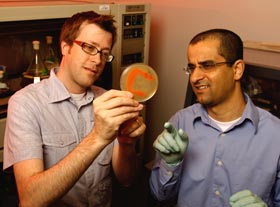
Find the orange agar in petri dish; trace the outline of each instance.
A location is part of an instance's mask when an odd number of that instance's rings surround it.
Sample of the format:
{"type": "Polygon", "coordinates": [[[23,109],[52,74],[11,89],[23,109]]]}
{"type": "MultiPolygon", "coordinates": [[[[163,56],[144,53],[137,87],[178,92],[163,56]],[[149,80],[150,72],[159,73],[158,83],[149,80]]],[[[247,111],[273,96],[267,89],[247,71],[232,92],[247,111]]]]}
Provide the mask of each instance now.
{"type": "Polygon", "coordinates": [[[158,77],[155,71],[149,66],[145,64],[141,63],[136,63],[129,66],[122,72],[120,80],[120,84],[121,90],[129,91],[134,94],[134,99],[140,102],[142,102],[146,101],[152,97],[156,92],[158,87],[158,77]]]}

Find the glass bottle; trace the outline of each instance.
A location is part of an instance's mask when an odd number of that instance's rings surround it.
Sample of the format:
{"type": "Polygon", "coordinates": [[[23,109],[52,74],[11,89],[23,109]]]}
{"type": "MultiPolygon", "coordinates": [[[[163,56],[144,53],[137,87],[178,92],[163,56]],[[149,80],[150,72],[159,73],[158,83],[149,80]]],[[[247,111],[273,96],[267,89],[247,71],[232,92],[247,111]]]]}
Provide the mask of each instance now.
{"type": "Polygon", "coordinates": [[[24,78],[30,78],[34,80],[33,82],[35,83],[40,81],[40,79],[48,76],[48,71],[42,60],[40,52],[40,41],[35,40],[32,42],[33,46],[33,54],[32,59],[27,70],[24,74],[24,78]]]}
{"type": "Polygon", "coordinates": [[[55,53],[55,51],[53,47],[53,37],[51,36],[46,36],[46,41],[47,45],[46,48],[46,52],[44,61],[45,65],[49,71],[54,67],[58,66],[59,64],[58,58],[57,57],[55,53]]]}
{"type": "Polygon", "coordinates": [[[2,88],[3,89],[7,89],[8,87],[6,83],[5,82],[6,70],[6,66],[2,65],[0,65],[0,92],[2,88]]]}

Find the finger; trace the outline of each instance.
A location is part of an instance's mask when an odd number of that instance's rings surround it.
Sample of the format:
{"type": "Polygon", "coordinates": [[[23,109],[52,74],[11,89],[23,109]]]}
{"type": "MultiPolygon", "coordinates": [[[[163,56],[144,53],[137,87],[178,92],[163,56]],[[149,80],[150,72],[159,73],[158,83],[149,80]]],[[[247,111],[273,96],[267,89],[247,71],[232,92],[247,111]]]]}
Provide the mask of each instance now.
{"type": "Polygon", "coordinates": [[[175,137],[177,133],[177,131],[174,127],[170,122],[165,122],[164,127],[170,134],[172,134],[173,137],[175,137]]]}
{"type": "Polygon", "coordinates": [[[247,196],[249,197],[244,197],[233,204],[233,207],[252,207],[253,205],[255,206],[259,206],[261,207],[263,204],[263,202],[259,200],[257,196],[247,196]]]}
{"type": "Polygon", "coordinates": [[[137,100],[133,99],[133,95],[129,92],[115,90],[111,90],[107,92],[106,92],[102,95],[96,98],[93,102],[93,104],[95,108],[106,109],[112,109],[117,108],[121,106],[131,106],[136,107],[139,105],[143,105],[136,101],[137,100]]]}
{"type": "Polygon", "coordinates": [[[143,123],[143,117],[142,116],[138,116],[135,120],[135,121],[138,125],[139,128],[143,123]]]}
{"type": "Polygon", "coordinates": [[[117,97],[113,97],[110,99],[102,101],[102,100],[95,99],[93,102],[94,108],[103,109],[108,109],[108,110],[112,109],[116,109],[116,108],[128,106],[129,107],[137,107],[141,106],[141,108],[143,108],[143,104],[141,104],[135,100],[131,98],[126,97],[122,97],[118,96],[117,97]]]}
{"type": "Polygon", "coordinates": [[[187,135],[184,131],[185,130],[179,129],[178,132],[179,137],[180,135],[181,140],[186,141],[188,140],[188,136],[187,135]]]}
{"type": "Polygon", "coordinates": [[[164,137],[166,141],[170,147],[172,152],[180,152],[180,148],[179,148],[178,144],[172,135],[173,134],[167,133],[165,131],[164,136],[164,137]]]}
{"type": "Polygon", "coordinates": [[[120,130],[120,135],[127,135],[133,131],[138,125],[136,121],[135,123],[136,118],[132,118],[134,119],[130,119],[121,124],[120,127],[119,132],[120,130]]]}
{"type": "Polygon", "coordinates": [[[136,139],[139,139],[141,135],[143,135],[146,129],[146,126],[143,122],[140,127],[139,127],[135,130],[128,134],[128,136],[136,139]]]}
{"type": "Polygon", "coordinates": [[[137,117],[124,122],[124,123],[121,124],[120,129],[120,134],[123,135],[128,135],[139,128],[141,128],[143,124],[143,118],[139,116],[137,116],[137,117]]]}
{"type": "Polygon", "coordinates": [[[172,151],[171,147],[169,146],[165,139],[161,137],[162,138],[158,139],[158,144],[159,142],[161,146],[164,146],[164,148],[170,150],[168,151],[172,151]]]}
{"type": "Polygon", "coordinates": [[[165,146],[165,148],[172,152],[179,152],[179,148],[177,144],[172,136],[172,135],[167,132],[163,132],[161,136],[159,137],[158,141],[161,145],[165,146]]]}
{"type": "Polygon", "coordinates": [[[97,98],[103,101],[106,101],[116,97],[122,97],[133,98],[133,94],[132,93],[128,91],[123,91],[117,90],[111,89],[113,90],[110,90],[106,92],[97,98]]]}
{"type": "Polygon", "coordinates": [[[135,144],[135,142],[141,138],[141,135],[143,135],[145,131],[146,127],[145,123],[142,123],[141,126],[137,127],[138,128],[129,133],[120,133],[118,136],[119,143],[120,142],[130,144],[135,144]]]}
{"type": "Polygon", "coordinates": [[[168,133],[170,133],[171,136],[165,138],[168,138],[167,143],[168,141],[168,143],[171,147],[173,152],[180,152],[180,146],[179,148],[178,143],[176,139],[177,134],[177,130],[174,127],[170,122],[166,122],[164,125],[164,127],[168,133]]]}
{"type": "Polygon", "coordinates": [[[246,197],[253,195],[253,193],[249,190],[243,190],[241,191],[240,191],[234,194],[230,197],[230,201],[235,202],[240,199],[246,197]]]}
{"type": "Polygon", "coordinates": [[[94,114],[97,114],[103,117],[114,118],[114,117],[123,116],[127,116],[127,119],[125,120],[123,120],[123,122],[131,118],[133,118],[139,115],[140,111],[143,109],[140,105],[136,107],[126,106],[122,106],[117,108],[109,109],[102,109],[95,107],[94,110],[94,114]]]}
{"type": "Polygon", "coordinates": [[[159,143],[157,139],[156,139],[154,143],[153,144],[154,149],[160,152],[165,154],[169,154],[171,152],[169,150],[164,147],[164,146],[159,143]]]}

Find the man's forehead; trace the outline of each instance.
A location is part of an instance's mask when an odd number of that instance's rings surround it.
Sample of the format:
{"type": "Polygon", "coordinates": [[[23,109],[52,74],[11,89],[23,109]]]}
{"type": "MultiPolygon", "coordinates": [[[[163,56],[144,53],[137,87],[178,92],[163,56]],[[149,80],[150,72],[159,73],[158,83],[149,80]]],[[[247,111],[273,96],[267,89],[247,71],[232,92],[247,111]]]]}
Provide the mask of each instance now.
{"type": "Polygon", "coordinates": [[[192,55],[196,55],[213,54],[218,54],[219,46],[219,42],[217,41],[210,40],[208,41],[204,40],[206,41],[201,41],[195,44],[193,44],[189,45],[188,49],[188,53],[192,55]]]}

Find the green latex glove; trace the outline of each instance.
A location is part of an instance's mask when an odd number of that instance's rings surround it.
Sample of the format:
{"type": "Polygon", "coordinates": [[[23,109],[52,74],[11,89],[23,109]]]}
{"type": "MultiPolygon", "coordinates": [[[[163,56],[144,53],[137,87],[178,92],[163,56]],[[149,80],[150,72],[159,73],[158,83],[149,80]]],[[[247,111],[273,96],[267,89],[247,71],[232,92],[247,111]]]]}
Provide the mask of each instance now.
{"type": "Polygon", "coordinates": [[[178,130],[178,131],[174,128],[172,124],[168,122],[167,121],[164,125],[165,130],[160,134],[154,142],[153,145],[154,149],[158,151],[159,152],[161,157],[165,160],[166,163],[171,164],[175,164],[179,162],[183,159],[184,153],[186,151],[188,144],[189,143],[187,134],[181,129],[178,130]]]}
{"type": "Polygon", "coordinates": [[[230,197],[230,205],[233,207],[267,207],[267,204],[264,203],[261,198],[254,194],[249,190],[242,190],[244,191],[240,191],[234,194],[230,197]]]}

